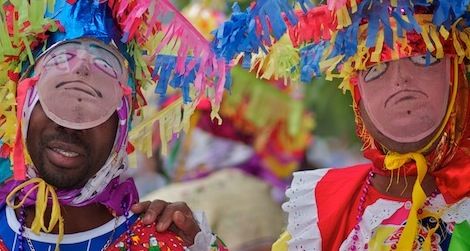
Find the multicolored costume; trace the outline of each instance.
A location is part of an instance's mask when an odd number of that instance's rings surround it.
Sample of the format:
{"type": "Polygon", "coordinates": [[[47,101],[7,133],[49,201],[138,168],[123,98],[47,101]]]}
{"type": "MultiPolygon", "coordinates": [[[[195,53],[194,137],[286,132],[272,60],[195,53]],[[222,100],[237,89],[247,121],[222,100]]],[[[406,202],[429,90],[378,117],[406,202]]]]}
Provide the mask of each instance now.
{"type": "Polygon", "coordinates": [[[278,67],[274,75],[284,74],[310,82],[313,78],[325,72],[327,79],[339,78],[343,80],[340,87],[351,92],[354,101],[353,106],[356,113],[357,133],[364,143],[364,155],[372,163],[341,169],[328,169],[295,173],[291,188],[286,192],[289,199],[282,207],[289,215],[287,231],[274,246],[273,250],[469,250],[470,244],[463,236],[468,235],[470,215],[469,207],[470,203],[468,121],[469,117],[468,100],[468,86],[465,63],[470,56],[468,1],[375,1],[371,0],[355,1],[328,1],[328,5],[320,5],[312,8],[306,1],[298,1],[304,10],[296,12],[287,5],[286,1],[270,1],[260,1],[245,12],[238,11],[218,30],[214,44],[221,54],[233,59],[242,53],[247,67],[255,63],[263,64],[284,62],[283,68],[278,67]],[[418,56],[424,65],[430,65],[433,61],[450,59],[450,68],[448,104],[441,123],[427,144],[417,152],[399,153],[390,151],[373,138],[364,127],[362,118],[358,111],[361,97],[358,82],[359,72],[391,61],[418,56]],[[417,176],[411,198],[390,197],[380,192],[371,185],[373,175],[389,176],[391,181],[395,177],[417,176]],[[288,63],[285,59],[265,57],[266,52],[276,46],[276,41],[287,32],[296,50],[295,57],[291,56],[288,63]],[[434,179],[438,190],[427,198],[420,184],[427,172],[434,179]]]}
{"type": "MultiPolygon", "coordinates": [[[[0,94],[1,178],[1,220],[0,237],[8,250],[47,250],[52,248],[66,250],[90,250],[123,248],[127,250],[170,250],[183,250],[182,241],[172,232],[157,234],[154,226],[143,227],[137,217],[129,214],[130,206],[138,201],[138,196],[132,179],[121,180],[120,174],[128,167],[127,155],[134,147],[127,142],[132,120],[136,121],[146,103],[142,90],[157,82],[155,92],[164,96],[169,87],[182,90],[182,97],[166,109],[159,112],[153,120],[160,119],[160,127],[167,139],[188,125],[192,111],[202,97],[209,93],[209,99],[213,104],[215,117],[225,87],[229,85],[226,63],[212,52],[209,44],[168,1],[60,0],[37,0],[31,1],[1,1],[0,20],[0,94]],[[111,153],[103,167],[80,189],[57,189],[46,183],[40,176],[25,146],[29,123],[34,109],[38,101],[49,119],[61,126],[78,130],[86,129],[99,125],[116,113],[118,118],[117,131],[111,153]],[[80,207],[94,203],[104,204],[116,218],[112,221],[88,233],[73,235],[64,235],[64,224],[60,211],[60,205],[80,207]],[[12,208],[17,209],[33,205],[44,208],[48,205],[53,209],[47,229],[44,225],[44,211],[37,210],[31,230],[24,226],[24,213],[17,218],[12,208]],[[92,66],[84,74],[95,79],[99,85],[91,86],[82,81],[66,81],[67,74],[81,74],[80,60],[90,60],[92,66]],[[62,91],[68,88],[77,90],[73,98],[67,99],[62,91]],[[59,235],[46,234],[55,226],[59,227],[59,235]],[[65,65],[64,74],[51,70],[65,65]],[[53,88],[47,88],[54,81],[63,81],[53,88]],[[91,104],[91,109],[78,105],[80,103],[91,104]],[[99,57],[108,54],[108,59],[99,57]],[[98,99],[105,97],[103,103],[98,99]]],[[[194,250],[208,249],[211,244],[215,250],[225,250],[222,244],[208,231],[196,236],[194,250]]],[[[63,156],[75,154],[62,151],[63,156]]],[[[134,142],[138,146],[146,143],[134,142]]]]}

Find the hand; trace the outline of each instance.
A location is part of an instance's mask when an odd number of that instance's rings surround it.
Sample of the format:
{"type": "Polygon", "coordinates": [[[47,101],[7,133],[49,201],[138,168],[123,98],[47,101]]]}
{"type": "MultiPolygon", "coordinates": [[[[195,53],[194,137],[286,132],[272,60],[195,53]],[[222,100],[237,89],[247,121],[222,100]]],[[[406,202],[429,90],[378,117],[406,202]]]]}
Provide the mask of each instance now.
{"type": "Polygon", "coordinates": [[[132,206],[131,211],[137,214],[144,213],[142,220],[143,224],[147,225],[157,222],[157,231],[162,232],[168,230],[168,229],[174,232],[184,240],[185,245],[190,246],[194,244],[194,240],[197,233],[201,231],[197,222],[191,210],[185,202],[179,202],[171,203],[160,200],[155,200],[151,202],[147,201],[138,203],[132,206]]]}

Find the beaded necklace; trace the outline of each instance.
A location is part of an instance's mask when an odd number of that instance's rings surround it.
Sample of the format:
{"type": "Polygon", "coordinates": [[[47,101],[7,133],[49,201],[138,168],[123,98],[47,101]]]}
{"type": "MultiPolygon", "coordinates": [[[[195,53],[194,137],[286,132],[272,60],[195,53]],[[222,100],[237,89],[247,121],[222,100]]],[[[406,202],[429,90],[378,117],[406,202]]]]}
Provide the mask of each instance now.
{"type": "MultiPolygon", "coordinates": [[[[359,249],[356,247],[356,243],[359,239],[358,232],[360,230],[360,226],[359,224],[362,220],[362,216],[364,212],[364,203],[365,203],[369,188],[372,182],[372,178],[374,177],[374,174],[371,170],[368,175],[365,183],[362,189],[362,191],[357,210],[358,211],[358,215],[356,217],[356,226],[355,224],[353,232],[354,230],[353,238],[352,236],[353,242],[351,246],[350,246],[348,250],[353,251],[355,251],[359,249]]],[[[366,246],[364,246],[364,250],[365,249],[369,248],[366,246]]]]}

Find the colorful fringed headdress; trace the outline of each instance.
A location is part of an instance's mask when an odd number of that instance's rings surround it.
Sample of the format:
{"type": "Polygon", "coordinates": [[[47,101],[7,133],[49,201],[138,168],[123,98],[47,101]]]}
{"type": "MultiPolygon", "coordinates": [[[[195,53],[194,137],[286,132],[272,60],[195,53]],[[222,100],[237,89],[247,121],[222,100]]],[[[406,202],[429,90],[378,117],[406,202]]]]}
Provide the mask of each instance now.
{"type": "Polygon", "coordinates": [[[182,129],[188,121],[191,110],[202,96],[208,95],[216,110],[221,99],[226,81],[226,65],[224,60],[218,59],[212,51],[209,44],[173,6],[168,0],[157,0],[136,1],[128,0],[119,1],[77,0],[8,1],[1,1],[0,20],[0,90],[0,127],[2,167],[2,179],[9,178],[10,160],[14,161],[15,177],[22,180],[25,176],[24,159],[28,162],[28,157],[21,144],[21,133],[18,133],[21,119],[16,113],[22,109],[22,103],[17,100],[17,84],[29,65],[34,65],[36,56],[57,42],[84,37],[89,37],[100,40],[117,48],[127,60],[129,71],[129,91],[132,98],[131,113],[142,116],[141,107],[146,104],[142,89],[152,88],[155,83],[155,93],[165,95],[168,88],[181,89],[183,101],[177,101],[179,105],[172,106],[173,110],[162,112],[160,118],[164,121],[169,120],[177,122],[170,125],[164,123],[165,130],[175,133],[182,129]],[[184,108],[183,119],[171,120],[171,116],[181,115],[180,108],[184,108]]]}
{"type": "MultiPolygon", "coordinates": [[[[213,43],[218,53],[230,60],[243,56],[245,66],[252,65],[252,57],[261,53],[267,54],[286,33],[301,56],[283,67],[283,71],[293,74],[300,70],[302,82],[310,82],[315,77],[325,74],[327,79],[338,78],[349,80],[353,71],[362,70],[369,65],[421,54],[429,54],[441,59],[446,54],[457,55],[459,62],[469,56],[470,41],[468,37],[468,20],[467,1],[427,1],[421,0],[399,1],[375,1],[371,0],[359,1],[328,1],[328,5],[320,5],[309,9],[311,5],[304,1],[299,1],[304,11],[295,11],[285,1],[277,0],[272,2],[268,1],[259,1],[252,7],[242,13],[238,7],[234,7],[234,12],[230,20],[223,24],[215,33],[216,39],[213,43]]],[[[282,54],[271,60],[282,60],[282,54]]],[[[343,88],[350,89],[348,83],[344,82],[343,88]]]]}
{"type": "MultiPolygon", "coordinates": [[[[410,250],[416,235],[417,223],[416,210],[423,205],[425,195],[420,184],[427,170],[427,161],[432,157],[431,170],[439,163],[448,163],[454,156],[465,132],[467,113],[467,93],[461,90],[466,89],[465,78],[464,61],[470,58],[469,1],[383,0],[327,1],[327,4],[312,7],[309,1],[298,1],[303,11],[296,11],[283,0],[267,1],[261,0],[244,12],[235,8],[231,19],[222,25],[216,32],[216,39],[213,43],[218,53],[231,60],[243,58],[243,66],[278,64],[277,70],[271,76],[287,76],[300,79],[305,82],[311,82],[313,78],[324,74],[328,80],[338,78],[342,80],[340,88],[351,91],[356,103],[359,98],[356,86],[357,72],[379,63],[420,55],[429,63],[432,58],[441,59],[448,54],[452,59],[452,84],[447,111],[439,129],[429,144],[415,154],[404,155],[388,153],[383,166],[390,170],[398,169],[406,163],[412,161],[419,178],[413,191],[413,205],[406,226],[400,239],[398,249],[410,250]],[[274,58],[268,56],[270,51],[288,34],[293,49],[274,58]],[[434,152],[424,158],[422,153],[428,153],[435,142],[438,146],[434,152]],[[463,115],[457,120],[450,114],[463,115]]],[[[432,175],[440,175],[438,185],[447,201],[452,202],[468,193],[470,187],[450,189],[443,174],[438,171],[432,175]]]]}

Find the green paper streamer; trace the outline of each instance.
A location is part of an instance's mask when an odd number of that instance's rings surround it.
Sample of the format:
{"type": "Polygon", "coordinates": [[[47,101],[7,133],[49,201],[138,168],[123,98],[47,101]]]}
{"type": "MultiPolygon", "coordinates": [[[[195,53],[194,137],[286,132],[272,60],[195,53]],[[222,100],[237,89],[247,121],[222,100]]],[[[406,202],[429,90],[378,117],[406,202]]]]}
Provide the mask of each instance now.
{"type": "Polygon", "coordinates": [[[454,231],[452,235],[450,244],[449,249],[449,251],[461,251],[470,250],[470,225],[468,221],[463,222],[455,225],[454,231]]]}

